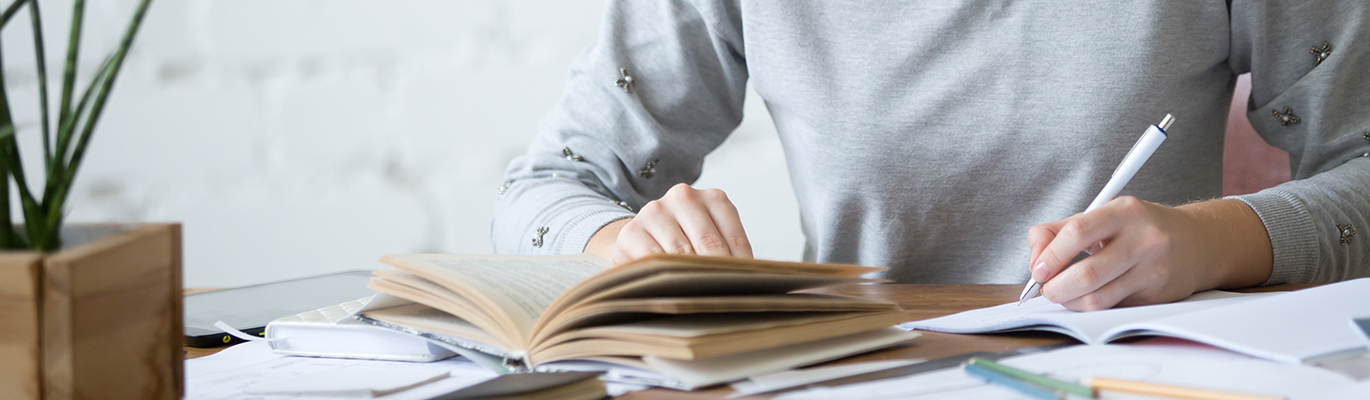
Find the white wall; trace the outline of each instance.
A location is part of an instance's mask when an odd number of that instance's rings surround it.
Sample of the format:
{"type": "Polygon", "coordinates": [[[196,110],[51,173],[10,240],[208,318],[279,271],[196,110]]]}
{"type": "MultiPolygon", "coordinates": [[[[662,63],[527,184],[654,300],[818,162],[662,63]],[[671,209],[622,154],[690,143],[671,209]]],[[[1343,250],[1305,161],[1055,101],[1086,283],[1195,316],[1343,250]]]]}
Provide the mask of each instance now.
{"type": "MultiPolygon", "coordinates": [[[[486,1],[396,0],[155,0],[97,132],[68,208],[71,221],[178,221],[184,224],[186,286],[196,287],[240,285],[343,270],[377,268],[380,254],[400,252],[489,253],[488,232],[496,190],[508,161],[525,151],[539,121],[560,97],[567,65],[595,39],[603,5],[602,0],[486,1]]],[[[708,159],[699,187],[721,187],[736,201],[760,258],[799,259],[803,241],[781,149],[765,106],[750,92],[746,119],[735,135],[708,159]]],[[[35,77],[27,14],[22,14],[3,30],[5,73],[30,171],[40,165],[35,77]]],[[[87,75],[101,56],[112,50],[136,2],[132,0],[89,1],[83,70],[87,75]]],[[[71,6],[43,0],[54,103],[71,6]]]]}

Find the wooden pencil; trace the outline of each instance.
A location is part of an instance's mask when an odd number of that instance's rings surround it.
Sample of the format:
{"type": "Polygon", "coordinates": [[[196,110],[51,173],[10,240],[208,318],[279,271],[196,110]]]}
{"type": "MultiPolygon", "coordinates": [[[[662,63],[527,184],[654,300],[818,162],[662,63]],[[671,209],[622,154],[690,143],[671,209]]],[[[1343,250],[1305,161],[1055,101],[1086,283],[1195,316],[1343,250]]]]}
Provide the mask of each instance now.
{"type": "Polygon", "coordinates": [[[1222,391],[1192,388],[1186,387],[1094,377],[1084,379],[1082,383],[1097,390],[1126,392],[1139,394],[1183,399],[1204,400],[1284,400],[1284,397],[1245,394],[1222,391]]]}

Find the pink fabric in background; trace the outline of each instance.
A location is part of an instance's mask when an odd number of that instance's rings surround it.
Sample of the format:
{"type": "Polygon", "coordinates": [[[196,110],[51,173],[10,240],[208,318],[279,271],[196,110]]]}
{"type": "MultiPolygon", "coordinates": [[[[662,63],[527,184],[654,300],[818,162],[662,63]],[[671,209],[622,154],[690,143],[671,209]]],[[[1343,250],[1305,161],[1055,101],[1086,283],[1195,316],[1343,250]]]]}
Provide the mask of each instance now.
{"type": "Polygon", "coordinates": [[[1291,174],[1288,153],[1282,150],[1269,145],[1255,132],[1246,115],[1250,91],[1250,74],[1244,74],[1239,77],[1229,114],[1225,140],[1223,166],[1223,195],[1235,195],[1252,193],[1290,180],[1291,174]]]}

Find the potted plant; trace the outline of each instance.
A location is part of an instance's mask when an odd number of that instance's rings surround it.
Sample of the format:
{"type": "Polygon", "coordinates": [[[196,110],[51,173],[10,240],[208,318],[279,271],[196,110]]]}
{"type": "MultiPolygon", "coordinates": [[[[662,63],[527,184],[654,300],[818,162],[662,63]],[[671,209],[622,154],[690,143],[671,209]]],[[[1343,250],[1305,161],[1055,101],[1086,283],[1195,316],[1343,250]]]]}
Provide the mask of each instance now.
{"type": "Polygon", "coordinates": [[[141,0],[115,52],[102,61],[91,80],[78,88],[77,75],[85,1],[75,0],[58,101],[50,104],[40,7],[37,0],[14,0],[0,14],[0,33],[13,34],[3,28],[24,12],[31,22],[36,64],[40,121],[37,132],[18,132],[15,128],[0,57],[0,182],[0,284],[0,392],[0,399],[128,398],[178,399],[182,392],[180,230],[177,224],[83,224],[66,227],[63,219],[71,189],[95,129],[151,0],[141,0]],[[41,134],[43,165],[42,174],[26,173],[15,135],[41,134]],[[21,212],[22,220],[10,217],[15,208],[21,212]],[[11,197],[19,199],[17,207],[10,204],[11,197]]]}

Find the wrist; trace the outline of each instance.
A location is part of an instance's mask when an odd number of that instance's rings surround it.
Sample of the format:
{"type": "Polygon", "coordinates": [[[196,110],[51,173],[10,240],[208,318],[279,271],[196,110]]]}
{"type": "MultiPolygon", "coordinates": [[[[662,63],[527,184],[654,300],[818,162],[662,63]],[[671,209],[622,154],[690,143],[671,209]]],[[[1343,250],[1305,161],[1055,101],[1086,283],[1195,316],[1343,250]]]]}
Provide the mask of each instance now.
{"type": "Polygon", "coordinates": [[[600,228],[590,239],[583,250],[584,253],[594,254],[607,260],[612,260],[612,252],[614,249],[618,235],[623,228],[632,219],[631,217],[613,221],[600,228]]]}
{"type": "Polygon", "coordinates": [[[1269,278],[1273,265],[1273,254],[1269,237],[1260,218],[1249,206],[1239,200],[1221,199],[1180,206],[1176,208],[1186,215],[1197,237],[1191,239],[1199,246],[1191,250],[1197,252],[1191,260],[1196,263],[1194,267],[1204,270],[1197,278],[1196,292],[1211,289],[1231,289],[1258,286],[1269,278]]]}

